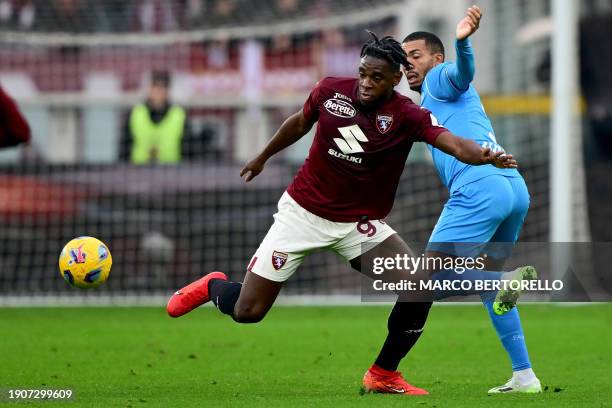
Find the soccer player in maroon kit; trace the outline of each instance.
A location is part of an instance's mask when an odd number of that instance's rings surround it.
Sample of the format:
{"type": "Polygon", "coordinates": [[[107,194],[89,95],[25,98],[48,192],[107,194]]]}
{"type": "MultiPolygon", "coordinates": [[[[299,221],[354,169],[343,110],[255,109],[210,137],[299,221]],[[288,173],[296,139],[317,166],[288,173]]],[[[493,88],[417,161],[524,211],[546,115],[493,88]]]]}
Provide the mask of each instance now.
{"type": "Polygon", "coordinates": [[[0,87],[0,148],[15,146],[19,144],[29,142],[31,135],[29,125],[19,110],[14,100],[0,87]]]}
{"type": "MultiPolygon", "coordinates": [[[[511,155],[494,154],[470,140],[455,136],[439,125],[431,113],[394,91],[402,76],[400,66],[408,67],[406,56],[399,43],[390,37],[379,39],[371,33],[372,39],[362,47],[358,78],[324,78],[316,85],[302,109],[288,118],[260,154],[246,165],[240,174],[248,182],[259,174],[270,157],[299,140],[317,123],[316,134],[307,159],[280,200],[274,223],[248,265],[243,283],[229,281],[223,272],[213,272],[177,291],[169,300],[167,310],[170,316],[178,317],[211,300],[220,311],[241,323],[253,323],[262,320],[274,302],[283,284],[295,271],[308,253],[318,249],[328,249],[336,252],[350,261],[352,267],[361,271],[361,255],[370,256],[373,250],[379,256],[393,257],[397,254],[411,254],[410,248],[383,220],[391,210],[399,180],[412,144],[418,141],[426,142],[464,162],[475,165],[492,164],[501,167],[517,167],[511,155]],[[362,254],[362,245],[369,243],[373,248],[362,254]]],[[[387,371],[375,363],[366,373],[363,380],[366,390],[371,391],[414,395],[428,393],[407,383],[398,371],[387,371]]],[[[402,318],[402,303],[399,298],[389,317],[389,330],[416,333],[409,341],[416,341],[422,327],[414,327],[414,320],[402,318]]],[[[402,350],[406,344],[385,344],[377,361],[402,350]]],[[[415,281],[429,278],[423,270],[412,275],[407,271],[396,271],[401,278],[415,281]]]]}

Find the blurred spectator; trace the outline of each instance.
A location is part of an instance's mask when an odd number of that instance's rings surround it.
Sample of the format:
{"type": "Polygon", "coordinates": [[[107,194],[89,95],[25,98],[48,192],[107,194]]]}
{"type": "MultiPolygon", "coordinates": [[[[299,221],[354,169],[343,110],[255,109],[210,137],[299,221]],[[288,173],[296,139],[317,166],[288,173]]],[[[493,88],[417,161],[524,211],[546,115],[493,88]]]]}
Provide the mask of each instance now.
{"type": "Polygon", "coordinates": [[[229,64],[229,51],[230,53],[229,45],[230,47],[229,40],[225,39],[211,42],[208,46],[208,66],[213,69],[217,69],[220,70],[228,68],[229,64]]]}
{"type": "Polygon", "coordinates": [[[286,14],[294,12],[298,7],[298,0],[277,0],[277,6],[279,10],[286,14]]]}
{"type": "Polygon", "coordinates": [[[205,13],[205,9],[204,0],[187,0],[186,3],[184,18],[184,20],[188,28],[199,28],[203,25],[204,21],[205,13]]]}
{"type": "Polygon", "coordinates": [[[22,0],[18,1],[4,0],[0,0],[0,27],[25,30],[31,29],[34,24],[36,14],[36,10],[32,0],[22,0]]]}
{"type": "Polygon", "coordinates": [[[34,25],[36,16],[36,9],[33,1],[25,1],[21,6],[18,17],[18,24],[19,28],[23,30],[27,30],[31,29],[34,25]]]}
{"type": "Polygon", "coordinates": [[[308,13],[311,17],[316,18],[323,18],[327,17],[331,14],[329,1],[324,0],[320,0],[318,1],[314,1],[309,5],[309,9],[308,13]]]}
{"type": "Polygon", "coordinates": [[[293,43],[291,35],[284,33],[275,35],[272,39],[272,47],[271,51],[278,53],[286,53],[291,51],[293,47],[293,43]]]}
{"type": "Polygon", "coordinates": [[[184,109],[170,102],[169,97],[170,75],[165,71],[156,71],[152,75],[148,96],[146,101],[133,107],[129,116],[127,127],[120,152],[122,158],[129,158],[133,164],[145,164],[153,162],[175,164],[180,162],[187,147],[185,141],[188,137],[186,113],[184,109]]]}
{"type": "Polygon", "coordinates": [[[18,108],[15,102],[0,86],[0,148],[5,147],[15,146],[19,144],[29,142],[31,135],[29,126],[26,120],[18,108]]]}
{"type": "Polygon", "coordinates": [[[212,18],[213,22],[219,25],[225,25],[234,22],[236,16],[234,12],[236,8],[236,4],[235,0],[216,0],[215,3],[212,18]]]}
{"type": "Polygon", "coordinates": [[[298,17],[300,15],[299,4],[298,0],[276,0],[276,7],[278,15],[281,19],[285,19],[298,17]]]}
{"type": "Polygon", "coordinates": [[[159,32],[172,31],[178,29],[178,22],[171,2],[163,0],[145,0],[140,3],[140,7],[138,9],[138,25],[140,30],[146,32],[159,32]]]}
{"type": "Polygon", "coordinates": [[[309,34],[294,35],[281,33],[274,36],[269,41],[265,42],[266,50],[265,69],[304,69],[315,64],[316,56],[312,49],[313,43],[313,37],[309,34]]]}
{"type": "Polygon", "coordinates": [[[147,32],[154,31],[155,21],[155,6],[153,2],[149,0],[141,3],[138,12],[138,21],[140,30],[147,32]]]}
{"type": "Polygon", "coordinates": [[[93,31],[95,26],[93,20],[93,15],[83,0],[39,0],[36,4],[36,15],[35,28],[44,31],[53,31],[79,33],[93,31]]]}
{"type": "Polygon", "coordinates": [[[115,0],[106,0],[102,1],[94,0],[90,0],[90,9],[95,17],[95,31],[100,32],[125,32],[131,29],[131,24],[134,20],[135,6],[135,1],[115,0]]]}
{"type": "Polygon", "coordinates": [[[319,65],[322,76],[344,76],[353,77],[357,75],[355,68],[359,63],[359,47],[352,47],[347,45],[343,32],[337,29],[330,29],[323,32],[322,39],[319,47],[315,47],[315,52],[319,52],[319,65]]]}
{"type": "Polygon", "coordinates": [[[12,1],[6,0],[0,0],[0,25],[3,27],[9,27],[13,25],[14,19],[14,9],[12,1]]]}

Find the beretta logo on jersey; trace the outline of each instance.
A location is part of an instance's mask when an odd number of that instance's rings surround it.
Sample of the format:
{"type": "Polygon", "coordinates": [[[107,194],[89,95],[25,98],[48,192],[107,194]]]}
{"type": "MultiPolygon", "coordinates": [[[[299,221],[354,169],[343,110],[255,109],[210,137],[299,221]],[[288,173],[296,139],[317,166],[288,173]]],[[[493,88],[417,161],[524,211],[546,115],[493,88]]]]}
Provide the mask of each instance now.
{"type": "Polygon", "coordinates": [[[278,270],[282,268],[286,262],[288,258],[288,254],[278,251],[273,251],[272,258],[272,264],[275,270],[278,270]]]}
{"type": "Polygon", "coordinates": [[[391,127],[393,120],[393,116],[389,114],[378,114],[376,120],[376,125],[379,132],[383,134],[389,131],[391,127]]]}
{"type": "Polygon", "coordinates": [[[332,98],[325,101],[323,105],[328,112],[336,116],[344,118],[353,118],[356,114],[356,109],[349,103],[340,99],[336,99],[332,98]]]}

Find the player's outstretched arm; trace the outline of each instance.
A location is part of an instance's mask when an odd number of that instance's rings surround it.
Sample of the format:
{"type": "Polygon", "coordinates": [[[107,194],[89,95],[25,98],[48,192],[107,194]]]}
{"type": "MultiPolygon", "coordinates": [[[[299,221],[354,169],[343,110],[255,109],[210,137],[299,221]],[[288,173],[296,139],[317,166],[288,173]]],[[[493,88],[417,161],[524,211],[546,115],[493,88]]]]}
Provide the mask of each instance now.
{"type": "Polygon", "coordinates": [[[478,165],[491,164],[499,168],[517,168],[518,166],[512,155],[506,154],[502,151],[494,153],[490,148],[483,148],[472,140],[463,138],[455,135],[449,132],[442,132],[436,139],[434,143],[435,147],[465,163],[473,165],[478,165]]]}
{"type": "Polygon", "coordinates": [[[444,96],[448,95],[448,100],[453,100],[457,98],[468,89],[475,76],[475,70],[474,53],[469,38],[473,33],[477,31],[483,14],[479,7],[474,5],[468,8],[465,15],[458,23],[456,29],[456,52],[457,58],[456,63],[447,64],[443,66],[440,75],[440,85],[445,88],[444,96]]]}
{"type": "Polygon", "coordinates": [[[314,123],[307,120],[303,113],[303,109],[286,119],[266,146],[255,158],[248,162],[242,170],[240,174],[248,182],[258,175],[262,170],[267,160],[275,154],[296,142],[308,132],[312,127],[314,123]]]}

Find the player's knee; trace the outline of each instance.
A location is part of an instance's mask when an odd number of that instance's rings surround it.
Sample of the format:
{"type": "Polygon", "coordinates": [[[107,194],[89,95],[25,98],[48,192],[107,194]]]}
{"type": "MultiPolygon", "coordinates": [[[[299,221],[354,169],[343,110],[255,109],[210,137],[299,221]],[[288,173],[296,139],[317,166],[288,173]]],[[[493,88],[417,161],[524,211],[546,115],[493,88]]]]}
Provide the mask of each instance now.
{"type": "Polygon", "coordinates": [[[237,304],[234,310],[233,317],[236,322],[245,323],[256,323],[261,321],[265,316],[267,312],[267,308],[261,305],[255,304],[237,304]]]}

